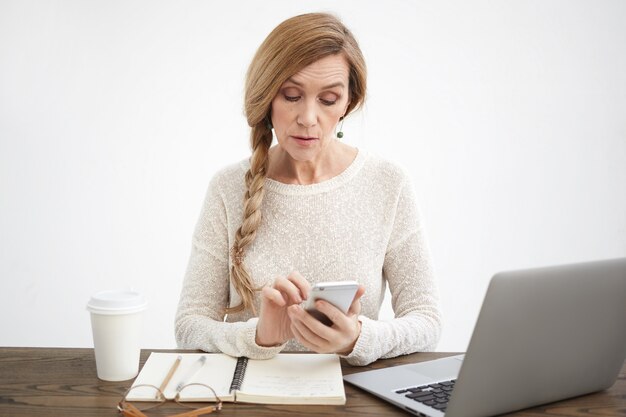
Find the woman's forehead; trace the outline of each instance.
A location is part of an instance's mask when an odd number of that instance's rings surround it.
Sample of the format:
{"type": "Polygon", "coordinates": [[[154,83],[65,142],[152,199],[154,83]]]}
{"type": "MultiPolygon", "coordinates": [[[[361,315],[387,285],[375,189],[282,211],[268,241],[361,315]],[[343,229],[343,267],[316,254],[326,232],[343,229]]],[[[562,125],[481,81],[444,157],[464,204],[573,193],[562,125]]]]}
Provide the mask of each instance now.
{"type": "Polygon", "coordinates": [[[288,81],[302,87],[320,87],[331,88],[337,86],[347,87],[349,78],[349,66],[343,54],[335,54],[320,59],[307,66],[288,79],[288,81]]]}

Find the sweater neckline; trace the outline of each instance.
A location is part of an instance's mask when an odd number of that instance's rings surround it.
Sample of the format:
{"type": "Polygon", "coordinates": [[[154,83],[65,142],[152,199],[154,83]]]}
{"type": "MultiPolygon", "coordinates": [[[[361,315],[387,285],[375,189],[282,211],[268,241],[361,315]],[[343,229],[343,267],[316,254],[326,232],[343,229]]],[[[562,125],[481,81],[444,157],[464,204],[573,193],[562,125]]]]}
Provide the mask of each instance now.
{"type": "MultiPolygon", "coordinates": [[[[357,148],[357,154],[352,162],[345,170],[336,176],[318,183],[302,185],[300,184],[289,184],[268,178],[265,181],[265,187],[266,191],[274,192],[278,194],[289,195],[309,195],[327,192],[340,187],[351,180],[359,171],[364,165],[366,158],[365,152],[357,148]]],[[[250,167],[250,161],[247,159],[242,162],[242,166],[246,172],[250,167]]]]}

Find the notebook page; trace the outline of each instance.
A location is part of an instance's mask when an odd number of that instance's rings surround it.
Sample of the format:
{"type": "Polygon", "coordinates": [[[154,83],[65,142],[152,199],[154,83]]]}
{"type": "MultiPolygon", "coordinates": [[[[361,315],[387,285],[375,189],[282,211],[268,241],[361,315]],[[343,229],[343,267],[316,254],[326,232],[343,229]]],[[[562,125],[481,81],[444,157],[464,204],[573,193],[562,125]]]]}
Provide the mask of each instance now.
{"type": "MultiPolygon", "coordinates": [[[[149,384],[159,387],[178,356],[182,356],[181,362],[164,391],[165,397],[172,400],[176,394],[175,388],[187,375],[189,370],[200,357],[206,356],[206,362],[186,383],[199,382],[211,386],[222,400],[233,400],[229,390],[237,359],[224,354],[190,353],[168,353],[152,352],[138,376],[132,385],[149,384]]],[[[195,399],[202,399],[207,390],[196,386],[183,390],[184,396],[180,401],[191,401],[195,399]]],[[[131,401],[146,400],[151,400],[152,390],[140,387],[133,390],[127,399],[131,401]]]]}
{"type": "Polygon", "coordinates": [[[237,401],[261,402],[278,404],[299,403],[307,404],[320,403],[330,403],[341,404],[345,403],[345,394],[339,358],[333,354],[279,354],[270,360],[249,360],[241,389],[237,394],[237,401]],[[334,401],[326,401],[325,398],[334,398],[334,401]]]}

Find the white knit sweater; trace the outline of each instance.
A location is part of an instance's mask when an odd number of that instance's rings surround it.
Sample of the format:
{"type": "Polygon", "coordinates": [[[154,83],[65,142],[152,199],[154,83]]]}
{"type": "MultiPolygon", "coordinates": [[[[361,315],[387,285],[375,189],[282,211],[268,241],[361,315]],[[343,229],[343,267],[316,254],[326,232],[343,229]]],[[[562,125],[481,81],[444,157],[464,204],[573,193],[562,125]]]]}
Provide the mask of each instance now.
{"type": "MultiPolygon", "coordinates": [[[[361,334],[351,354],[346,357],[350,364],[364,365],[376,360],[419,351],[433,350],[439,338],[441,323],[437,292],[429,252],[411,184],[405,172],[391,163],[359,151],[351,165],[337,177],[318,183],[309,185],[284,184],[267,178],[262,206],[262,222],[254,242],[246,251],[245,262],[257,287],[269,283],[277,276],[297,271],[311,283],[341,280],[356,280],[367,289],[361,300],[361,334]],[[379,321],[378,315],[387,283],[390,289],[395,319],[379,321]]],[[[246,160],[221,170],[211,180],[193,238],[191,254],[176,315],[175,332],[179,347],[260,359],[271,357],[281,351],[308,350],[294,339],[278,347],[260,347],[255,342],[256,317],[247,312],[224,316],[221,311],[226,306],[237,306],[241,300],[229,280],[230,261],[229,254],[237,228],[241,225],[245,187],[244,176],[250,163],[246,160]]],[[[261,301],[258,293],[255,301],[258,312],[261,301]]]]}

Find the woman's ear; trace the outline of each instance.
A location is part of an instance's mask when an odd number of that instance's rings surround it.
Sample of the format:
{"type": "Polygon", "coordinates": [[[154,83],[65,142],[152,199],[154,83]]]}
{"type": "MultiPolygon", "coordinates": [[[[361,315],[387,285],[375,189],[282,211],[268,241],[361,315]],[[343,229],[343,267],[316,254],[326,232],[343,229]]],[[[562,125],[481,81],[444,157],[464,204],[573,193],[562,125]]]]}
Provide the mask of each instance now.
{"type": "Polygon", "coordinates": [[[351,102],[351,100],[348,100],[348,101],[345,106],[342,118],[344,118],[345,117],[349,106],[351,102]]]}

